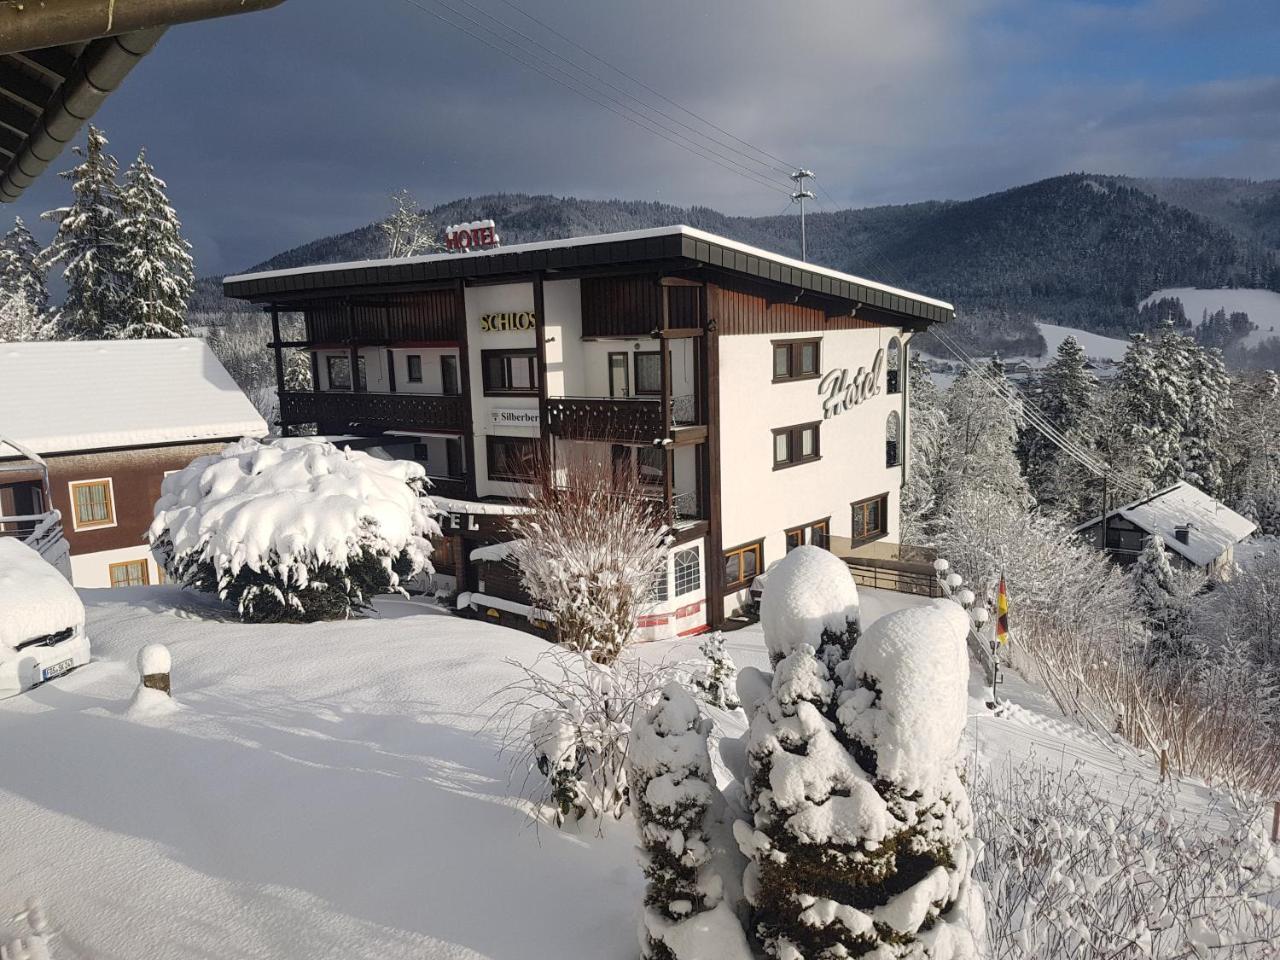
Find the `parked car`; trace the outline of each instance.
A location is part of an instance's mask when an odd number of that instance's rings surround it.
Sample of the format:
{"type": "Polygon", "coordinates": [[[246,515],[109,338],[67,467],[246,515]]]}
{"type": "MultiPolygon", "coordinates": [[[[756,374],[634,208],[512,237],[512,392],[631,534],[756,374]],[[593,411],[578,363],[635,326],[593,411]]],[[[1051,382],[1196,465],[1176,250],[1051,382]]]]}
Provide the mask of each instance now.
{"type": "Polygon", "coordinates": [[[31,547],[13,538],[0,537],[0,698],[16,694],[62,675],[90,660],[90,645],[85,629],[85,609],[78,595],[62,574],[31,547]]]}

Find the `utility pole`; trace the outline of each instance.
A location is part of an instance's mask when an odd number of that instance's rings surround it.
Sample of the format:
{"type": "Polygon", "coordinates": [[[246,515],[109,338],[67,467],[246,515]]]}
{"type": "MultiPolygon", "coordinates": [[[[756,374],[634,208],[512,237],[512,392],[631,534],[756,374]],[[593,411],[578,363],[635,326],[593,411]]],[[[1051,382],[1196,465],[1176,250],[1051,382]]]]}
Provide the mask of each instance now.
{"type": "Polygon", "coordinates": [[[790,195],[793,202],[799,202],[800,208],[802,251],[802,261],[807,261],[807,242],[805,218],[805,199],[815,199],[815,193],[804,188],[804,180],[814,178],[814,172],[801,168],[792,173],[790,177],[797,185],[797,190],[790,195]]]}

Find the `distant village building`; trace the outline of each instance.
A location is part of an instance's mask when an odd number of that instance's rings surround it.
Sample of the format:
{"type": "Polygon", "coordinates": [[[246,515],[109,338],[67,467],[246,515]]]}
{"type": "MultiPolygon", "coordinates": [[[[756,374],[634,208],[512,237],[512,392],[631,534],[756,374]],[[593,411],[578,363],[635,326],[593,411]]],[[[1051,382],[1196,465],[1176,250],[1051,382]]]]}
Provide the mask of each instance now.
{"type": "MultiPolygon", "coordinates": [[[[14,440],[47,464],[47,478],[20,450],[0,444],[0,518],[35,517],[59,510],[63,533],[70,547],[72,580],[77,587],[131,586],[160,583],[161,573],[151,557],[145,537],[164,476],[240,437],[265,437],[268,426],[203,341],[192,339],[8,343],[0,345],[0,436],[14,440]]],[[[23,535],[31,521],[0,521],[0,535],[23,535]]]]}
{"type": "Polygon", "coordinates": [[[223,282],[226,295],[262,304],[274,314],[282,423],[287,430],[306,425],[383,455],[423,462],[443,508],[446,539],[437,548],[438,583],[487,616],[536,618],[499,543],[510,538],[506,524],[543,456],[561,464],[581,455],[631,470],[665,508],[674,538],[653,609],[640,625],[644,637],[680,636],[713,627],[751,601],[750,586],[767,565],[801,543],[853,554],[897,541],[900,492],[908,472],[906,347],[913,334],[954,315],[951,305],[682,226],[671,227],[403,259],[317,266],[230,277],[223,282]],[[285,390],[282,348],[306,349],[312,360],[313,390],[285,390]],[[281,344],[278,321],[281,311],[305,315],[304,339],[281,344]]]}
{"type": "MultiPolygon", "coordinates": [[[[1184,569],[1194,568],[1208,574],[1217,572],[1233,563],[1235,545],[1252,535],[1257,529],[1255,524],[1189,483],[1182,481],[1111,512],[1107,517],[1105,546],[1109,554],[1125,566],[1135,561],[1149,536],[1161,536],[1175,565],[1184,569]]],[[[1086,535],[1095,545],[1101,546],[1102,517],[1078,526],[1075,532],[1086,535]]]]}

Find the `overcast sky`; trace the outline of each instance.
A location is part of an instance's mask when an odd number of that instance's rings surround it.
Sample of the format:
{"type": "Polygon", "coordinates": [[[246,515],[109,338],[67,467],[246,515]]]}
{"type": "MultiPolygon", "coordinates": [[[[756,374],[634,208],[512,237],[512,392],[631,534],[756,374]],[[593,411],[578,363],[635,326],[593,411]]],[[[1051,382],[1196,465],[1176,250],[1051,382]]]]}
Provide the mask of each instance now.
{"type": "MultiPolygon", "coordinates": [[[[819,174],[826,208],[976,196],[1068,170],[1143,175],[1280,177],[1280,2],[1268,0],[649,0],[288,0],[276,10],[173,28],[97,116],[123,166],[145,144],[184,221],[202,275],[241,269],[290,246],[370,222],[385,213],[387,194],[407,186],[428,206],[455,197],[505,191],[698,203],[732,213],[775,214],[787,206],[784,177],[770,189],[688,153],[423,12],[446,3],[488,26],[483,10],[626,88],[630,83],[518,15],[522,8],[605,60],[744,140],[819,174]]],[[[13,209],[30,221],[66,199],[66,184],[48,175],[13,209]]],[[[662,110],[696,127],[697,122],[658,100],[662,110]]]]}

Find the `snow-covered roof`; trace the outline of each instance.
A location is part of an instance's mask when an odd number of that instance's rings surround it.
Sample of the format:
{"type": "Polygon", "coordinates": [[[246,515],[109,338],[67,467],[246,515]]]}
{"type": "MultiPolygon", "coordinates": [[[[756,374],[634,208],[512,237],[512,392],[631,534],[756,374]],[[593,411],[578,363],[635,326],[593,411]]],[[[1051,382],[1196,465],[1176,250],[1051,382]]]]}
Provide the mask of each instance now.
{"type": "Polygon", "coordinates": [[[409,258],[378,259],[322,264],[229,276],[224,279],[225,285],[272,278],[386,266],[508,256],[526,252],[568,248],[586,245],[650,239],[677,235],[705,241],[778,264],[807,271],[934,306],[947,311],[955,310],[950,303],[789,257],[682,224],[653,228],[526,243],[453,253],[441,253],[409,258]]]}
{"type": "MultiPolygon", "coordinates": [[[[1109,517],[1121,516],[1149,534],[1160,534],[1167,547],[1199,567],[1206,567],[1231,546],[1249,537],[1257,529],[1255,524],[1189,483],[1182,481],[1114,511],[1109,517]],[[1181,527],[1189,527],[1188,543],[1177,540],[1176,532],[1181,527]]],[[[1101,521],[1095,519],[1079,526],[1077,531],[1092,527],[1101,521]]]]}
{"type": "MultiPolygon", "coordinates": [[[[0,436],[8,436],[41,453],[67,452],[168,443],[266,436],[269,427],[206,344],[196,339],[0,343],[0,436]]],[[[0,446],[0,458],[13,455],[13,450],[0,446]]]]}

